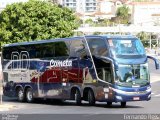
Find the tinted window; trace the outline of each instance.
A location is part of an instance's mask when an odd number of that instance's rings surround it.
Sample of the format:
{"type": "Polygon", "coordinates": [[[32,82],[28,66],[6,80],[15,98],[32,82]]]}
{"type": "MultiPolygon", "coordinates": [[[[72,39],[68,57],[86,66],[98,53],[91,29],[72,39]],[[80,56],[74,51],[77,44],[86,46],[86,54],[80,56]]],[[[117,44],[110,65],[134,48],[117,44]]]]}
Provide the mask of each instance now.
{"type": "Polygon", "coordinates": [[[56,57],[69,56],[69,46],[67,42],[65,42],[61,41],[63,42],[55,42],[49,43],[35,44],[19,46],[9,47],[3,48],[3,59],[12,59],[11,57],[12,52],[17,52],[20,56],[20,54],[23,50],[23,52],[25,51],[28,55],[29,53],[29,57],[23,57],[23,59],[27,59],[29,58],[34,59],[49,58],[56,57]]]}
{"type": "Polygon", "coordinates": [[[64,41],[60,42],[56,42],[55,45],[55,57],[64,57],[64,56],[68,57],[69,55],[69,49],[67,43],[68,42],[62,42],[64,41]]]}
{"type": "Polygon", "coordinates": [[[42,48],[43,53],[41,54],[43,54],[43,58],[51,58],[55,56],[55,43],[46,43],[48,44],[43,44],[43,50],[42,48]]]}
{"type": "Polygon", "coordinates": [[[74,40],[72,41],[71,41],[70,54],[71,57],[78,57],[77,52],[83,50],[84,49],[84,45],[82,41],[83,40],[74,40]]]}
{"type": "Polygon", "coordinates": [[[90,50],[92,54],[92,55],[107,56],[108,52],[107,47],[104,40],[100,38],[96,37],[98,38],[91,38],[87,39],[90,49],[90,50]]]}
{"type": "Polygon", "coordinates": [[[45,58],[50,58],[55,56],[55,45],[54,44],[56,43],[46,43],[42,44],[36,44],[30,45],[29,52],[30,58],[33,58],[31,59],[36,58],[40,58],[38,59],[45,58]]]}
{"type": "Polygon", "coordinates": [[[11,52],[9,48],[3,48],[3,52],[2,53],[3,59],[11,59],[11,52]]]}

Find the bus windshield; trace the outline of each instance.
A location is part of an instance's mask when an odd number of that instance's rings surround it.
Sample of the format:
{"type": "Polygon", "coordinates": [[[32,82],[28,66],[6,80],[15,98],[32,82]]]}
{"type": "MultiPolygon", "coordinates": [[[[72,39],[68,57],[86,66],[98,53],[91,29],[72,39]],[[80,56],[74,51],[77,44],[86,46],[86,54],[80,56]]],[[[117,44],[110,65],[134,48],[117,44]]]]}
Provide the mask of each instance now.
{"type": "Polygon", "coordinates": [[[135,86],[139,85],[137,86],[143,86],[148,84],[149,82],[148,66],[147,64],[141,64],[139,65],[119,65],[117,73],[118,77],[118,79],[119,79],[117,83],[122,86],[127,86],[131,87],[135,85],[135,86]]]}
{"type": "Polygon", "coordinates": [[[145,55],[145,51],[143,46],[139,39],[135,39],[137,38],[133,39],[109,39],[108,41],[111,51],[111,52],[114,57],[118,57],[128,55],[145,55]]]}

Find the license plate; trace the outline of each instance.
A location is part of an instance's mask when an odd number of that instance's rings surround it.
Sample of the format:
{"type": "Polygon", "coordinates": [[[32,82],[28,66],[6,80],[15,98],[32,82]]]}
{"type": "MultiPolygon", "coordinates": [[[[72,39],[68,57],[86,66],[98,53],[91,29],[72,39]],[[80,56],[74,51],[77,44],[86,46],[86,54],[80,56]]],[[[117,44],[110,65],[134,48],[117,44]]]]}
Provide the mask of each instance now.
{"type": "Polygon", "coordinates": [[[138,97],[133,97],[133,100],[140,100],[140,98],[138,97]]]}

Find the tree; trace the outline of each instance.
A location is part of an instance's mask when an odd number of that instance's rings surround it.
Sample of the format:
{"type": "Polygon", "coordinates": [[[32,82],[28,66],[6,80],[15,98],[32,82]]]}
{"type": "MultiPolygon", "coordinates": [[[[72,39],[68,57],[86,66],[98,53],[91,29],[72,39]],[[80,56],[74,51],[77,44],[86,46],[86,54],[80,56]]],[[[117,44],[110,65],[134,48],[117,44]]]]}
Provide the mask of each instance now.
{"type": "Polygon", "coordinates": [[[145,47],[148,47],[149,45],[149,41],[150,37],[149,39],[149,34],[145,32],[141,31],[143,32],[141,32],[136,35],[142,42],[145,47]]]}
{"type": "Polygon", "coordinates": [[[90,18],[84,21],[86,22],[84,23],[89,24],[93,24],[94,23],[92,19],[90,18]]]}
{"type": "Polygon", "coordinates": [[[60,6],[43,1],[32,0],[32,1],[22,3],[22,2],[9,5],[0,13],[0,36],[1,44],[12,43],[17,42],[28,41],[46,39],[68,37],[73,35],[73,30],[78,28],[79,24],[76,22],[78,21],[76,17],[73,12],[69,9],[65,7],[60,7],[60,6]]]}
{"type": "Polygon", "coordinates": [[[129,8],[127,6],[123,5],[123,6],[118,8],[116,14],[117,18],[116,16],[117,19],[115,20],[118,21],[120,23],[126,24],[129,23],[129,16],[130,18],[129,12],[129,8]]]}
{"type": "Polygon", "coordinates": [[[149,39],[149,35],[145,32],[141,31],[143,32],[138,33],[137,36],[140,40],[145,41],[143,40],[148,40],[149,39]]]}
{"type": "Polygon", "coordinates": [[[50,2],[54,4],[59,4],[59,0],[48,0],[48,2],[50,2]]]}

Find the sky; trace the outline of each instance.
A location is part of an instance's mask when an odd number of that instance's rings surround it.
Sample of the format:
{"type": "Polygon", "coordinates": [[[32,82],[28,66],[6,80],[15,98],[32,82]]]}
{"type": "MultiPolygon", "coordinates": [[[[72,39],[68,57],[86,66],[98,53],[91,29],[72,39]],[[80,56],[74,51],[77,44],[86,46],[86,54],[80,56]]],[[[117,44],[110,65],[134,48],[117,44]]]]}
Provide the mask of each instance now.
{"type": "Polygon", "coordinates": [[[29,0],[0,0],[0,7],[5,7],[7,4],[11,4],[15,2],[25,2],[29,0]]]}

